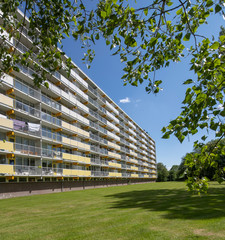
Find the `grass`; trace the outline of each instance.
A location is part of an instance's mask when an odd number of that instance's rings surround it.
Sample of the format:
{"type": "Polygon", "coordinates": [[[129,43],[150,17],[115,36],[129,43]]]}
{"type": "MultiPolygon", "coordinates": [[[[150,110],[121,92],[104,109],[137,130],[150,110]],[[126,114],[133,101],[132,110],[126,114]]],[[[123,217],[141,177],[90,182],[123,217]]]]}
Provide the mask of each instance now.
{"type": "Polygon", "coordinates": [[[131,185],[89,190],[39,195],[0,200],[0,240],[11,240],[18,239],[25,240],[29,239],[52,240],[69,240],[73,239],[78,240],[83,239],[88,240],[97,239],[112,240],[128,239],[137,240],[148,239],[152,240],[195,239],[225,239],[225,184],[210,183],[209,195],[194,196],[187,192],[184,183],[172,182],[166,183],[155,183],[131,185]]]}

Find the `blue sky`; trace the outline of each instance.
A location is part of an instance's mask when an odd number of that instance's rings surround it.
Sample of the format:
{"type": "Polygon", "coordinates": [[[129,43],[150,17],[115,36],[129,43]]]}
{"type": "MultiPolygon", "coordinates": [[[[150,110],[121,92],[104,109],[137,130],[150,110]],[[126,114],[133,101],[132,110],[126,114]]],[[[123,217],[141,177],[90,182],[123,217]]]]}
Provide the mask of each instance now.
{"type": "MultiPolygon", "coordinates": [[[[157,162],[161,162],[165,164],[168,169],[175,164],[180,164],[181,158],[188,152],[192,151],[193,142],[198,139],[200,139],[201,134],[198,134],[185,140],[182,144],[173,136],[167,140],[161,139],[162,135],[161,130],[163,126],[167,126],[170,120],[172,120],[178,116],[181,111],[181,103],[183,100],[186,87],[182,83],[189,78],[196,78],[189,70],[188,59],[183,59],[181,63],[173,63],[169,68],[163,69],[157,72],[157,78],[163,80],[163,90],[157,95],[152,95],[145,92],[144,85],[138,87],[128,86],[123,86],[123,82],[121,78],[123,74],[122,70],[124,66],[117,56],[112,56],[105,43],[100,40],[94,48],[96,52],[96,56],[89,70],[82,62],[83,51],[79,42],[70,39],[64,41],[64,50],[69,57],[105,92],[141,127],[146,130],[155,141],[156,145],[157,162]],[[124,104],[119,101],[123,99],[126,99],[124,104]]],[[[201,32],[205,35],[211,36],[213,34],[217,36],[221,25],[225,26],[223,17],[218,15],[211,18],[208,25],[201,28],[201,32]]],[[[213,134],[210,133],[209,140],[213,138],[213,134]]]]}

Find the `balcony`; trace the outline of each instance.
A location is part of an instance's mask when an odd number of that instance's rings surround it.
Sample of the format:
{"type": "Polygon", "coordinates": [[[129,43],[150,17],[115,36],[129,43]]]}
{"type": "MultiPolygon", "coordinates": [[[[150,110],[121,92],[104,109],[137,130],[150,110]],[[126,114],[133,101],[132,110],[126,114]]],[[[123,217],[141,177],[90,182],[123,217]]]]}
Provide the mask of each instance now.
{"type": "Polygon", "coordinates": [[[138,178],[140,176],[137,174],[131,174],[131,177],[134,178],[138,178]]]}
{"type": "Polygon", "coordinates": [[[58,159],[62,159],[62,153],[59,151],[52,150],[50,149],[42,148],[42,157],[45,158],[58,159]]]}
{"type": "Polygon", "coordinates": [[[62,143],[71,145],[73,147],[85,150],[90,150],[90,145],[84,143],[71,139],[64,137],[62,137],[62,143]]]}
{"type": "Polygon", "coordinates": [[[66,160],[77,161],[77,162],[88,163],[90,164],[91,163],[91,159],[89,157],[85,157],[77,155],[65,153],[62,153],[62,158],[66,160]]]}
{"type": "Polygon", "coordinates": [[[0,164],[0,175],[9,175],[10,176],[14,174],[14,172],[13,165],[5,164],[0,164]]]}
{"type": "Polygon", "coordinates": [[[121,157],[121,155],[113,152],[108,151],[109,158],[110,157],[116,158],[120,159],[121,157]]]}
{"type": "Polygon", "coordinates": [[[34,157],[35,156],[40,156],[41,154],[41,148],[29,145],[19,144],[20,143],[15,143],[15,153],[20,154],[32,156],[34,157]]]}
{"type": "Polygon", "coordinates": [[[62,125],[62,120],[59,119],[48,114],[44,112],[41,112],[41,116],[42,120],[44,120],[48,122],[56,125],[61,127],[62,125]]]}
{"type": "Polygon", "coordinates": [[[116,163],[112,162],[108,162],[108,165],[112,167],[121,168],[121,164],[116,163]]]}
{"type": "Polygon", "coordinates": [[[79,176],[83,177],[83,176],[87,177],[91,177],[91,171],[83,170],[67,169],[63,169],[63,175],[66,176],[79,176]]]}
{"type": "Polygon", "coordinates": [[[0,103],[8,106],[12,108],[13,108],[13,99],[9,97],[2,94],[0,94],[0,103]]]}
{"type": "Polygon", "coordinates": [[[45,138],[52,139],[50,140],[61,142],[62,140],[62,138],[60,134],[58,133],[48,131],[42,130],[42,137],[45,138]]]}
{"type": "Polygon", "coordinates": [[[100,158],[91,158],[91,163],[98,165],[102,164],[101,163],[100,158]]]}
{"type": "Polygon", "coordinates": [[[0,141],[0,151],[7,152],[13,152],[14,150],[14,146],[12,142],[4,141],[0,141]]]}
{"type": "Polygon", "coordinates": [[[2,127],[12,129],[13,127],[13,121],[9,119],[0,117],[0,127],[2,127]]]}
{"type": "Polygon", "coordinates": [[[28,122],[21,121],[14,119],[13,120],[13,129],[16,131],[22,132],[28,135],[33,135],[39,137],[41,136],[40,124],[36,124],[28,122]]]}
{"type": "Polygon", "coordinates": [[[16,79],[14,79],[15,88],[20,91],[27,95],[28,95],[38,100],[42,99],[41,98],[41,94],[37,91],[30,87],[29,87],[26,85],[22,83],[16,79]]]}
{"type": "Polygon", "coordinates": [[[107,176],[112,177],[122,177],[122,173],[113,172],[109,172],[109,175],[107,176]]]}
{"type": "Polygon", "coordinates": [[[133,170],[138,171],[138,167],[131,166],[131,170],[133,170]]]}
{"type": "Polygon", "coordinates": [[[17,100],[15,100],[14,105],[15,109],[19,110],[19,111],[34,117],[39,118],[40,118],[40,111],[37,109],[32,107],[17,100]]]}

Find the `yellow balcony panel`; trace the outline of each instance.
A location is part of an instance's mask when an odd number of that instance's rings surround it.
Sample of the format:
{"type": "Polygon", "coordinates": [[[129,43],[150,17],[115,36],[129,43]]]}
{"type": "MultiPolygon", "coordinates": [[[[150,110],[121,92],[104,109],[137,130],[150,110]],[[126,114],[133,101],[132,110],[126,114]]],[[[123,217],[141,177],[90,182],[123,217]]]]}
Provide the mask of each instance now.
{"type": "Polygon", "coordinates": [[[78,142],[77,143],[77,147],[82,149],[89,150],[90,150],[90,145],[84,143],[78,142]]]}
{"type": "Polygon", "coordinates": [[[78,147],[78,142],[75,140],[70,140],[70,144],[74,147],[78,147]]]}
{"type": "Polygon", "coordinates": [[[140,177],[137,175],[139,174],[131,174],[131,177],[136,178],[140,177]]]}
{"type": "Polygon", "coordinates": [[[62,127],[70,130],[70,126],[71,126],[69,123],[62,121],[62,127]]]}
{"type": "Polygon", "coordinates": [[[62,143],[67,144],[71,144],[71,140],[69,138],[63,137],[62,138],[62,143]]]}
{"type": "Polygon", "coordinates": [[[80,157],[80,161],[87,163],[91,163],[91,159],[88,157],[78,156],[80,157]]]}
{"type": "Polygon", "coordinates": [[[13,175],[14,173],[13,169],[13,165],[4,164],[0,164],[0,173],[2,174],[13,175]]]}
{"type": "Polygon", "coordinates": [[[9,97],[2,94],[0,94],[0,103],[2,103],[8,106],[13,107],[13,99],[9,97]]]}
{"type": "Polygon", "coordinates": [[[109,172],[109,177],[121,177],[123,175],[121,173],[113,172],[109,172]]]}
{"type": "Polygon", "coordinates": [[[66,160],[72,160],[71,157],[73,155],[66,153],[62,153],[62,158],[66,160]]]}
{"type": "Polygon", "coordinates": [[[138,167],[131,166],[131,169],[134,170],[138,170],[138,167]]]}
{"type": "Polygon", "coordinates": [[[11,128],[12,130],[13,126],[13,121],[9,119],[1,118],[0,119],[0,126],[2,127],[11,128]]]}
{"type": "Polygon", "coordinates": [[[84,170],[68,169],[63,169],[63,175],[67,175],[72,176],[76,175],[77,176],[81,176],[90,177],[91,175],[91,171],[84,170]]]}
{"type": "Polygon", "coordinates": [[[112,162],[109,162],[109,166],[116,167],[117,167],[121,168],[121,164],[116,163],[112,162]]]}
{"type": "Polygon", "coordinates": [[[119,154],[108,151],[108,155],[111,157],[120,158],[121,156],[119,154]]]}
{"type": "Polygon", "coordinates": [[[149,178],[149,175],[144,175],[145,178],[149,178]]]}
{"type": "Polygon", "coordinates": [[[88,132],[77,127],[76,131],[81,134],[88,137],[90,136],[89,132],[88,132]]]}
{"type": "Polygon", "coordinates": [[[13,152],[14,151],[13,144],[12,142],[2,141],[0,141],[0,150],[3,151],[13,152]]]}

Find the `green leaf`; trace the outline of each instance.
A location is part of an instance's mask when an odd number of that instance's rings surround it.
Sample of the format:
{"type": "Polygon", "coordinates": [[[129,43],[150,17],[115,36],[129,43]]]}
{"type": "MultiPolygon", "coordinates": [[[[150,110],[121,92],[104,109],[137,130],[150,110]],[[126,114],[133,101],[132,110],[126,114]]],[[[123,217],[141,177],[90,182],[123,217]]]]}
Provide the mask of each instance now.
{"type": "Polygon", "coordinates": [[[172,6],[173,4],[173,2],[167,1],[166,5],[168,6],[172,6]]]}
{"type": "Polygon", "coordinates": [[[149,15],[148,14],[148,8],[145,8],[144,11],[145,16],[149,15]]]}
{"type": "Polygon", "coordinates": [[[195,82],[191,79],[186,80],[183,84],[184,84],[184,85],[193,83],[195,82]]]}
{"type": "Polygon", "coordinates": [[[106,17],[106,12],[105,11],[101,11],[101,16],[104,20],[106,17]]]}
{"type": "Polygon", "coordinates": [[[221,43],[224,43],[225,41],[225,35],[221,35],[220,38],[221,43]]]}
{"type": "Polygon", "coordinates": [[[164,139],[169,139],[170,135],[170,134],[171,133],[167,132],[161,137],[164,139]]]}
{"type": "Polygon", "coordinates": [[[190,39],[191,33],[187,33],[184,37],[183,40],[185,41],[189,41],[190,39]]]}
{"type": "Polygon", "coordinates": [[[220,45],[219,42],[215,42],[209,47],[214,50],[218,49],[219,45],[220,45]]]}
{"type": "Polygon", "coordinates": [[[176,11],[176,15],[178,15],[182,14],[183,10],[182,6],[180,9],[176,11]]]}
{"type": "Polygon", "coordinates": [[[221,11],[222,9],[222,7],[221,6],[217,4],[215,8],[215,13],[217,13],[221,11]]]}
{"type": "Polygon", "coordinates": [[[157,43],[158,39],[154,37],[153,36],[150,40],[149,45],[152,47],[157,43]]]}

